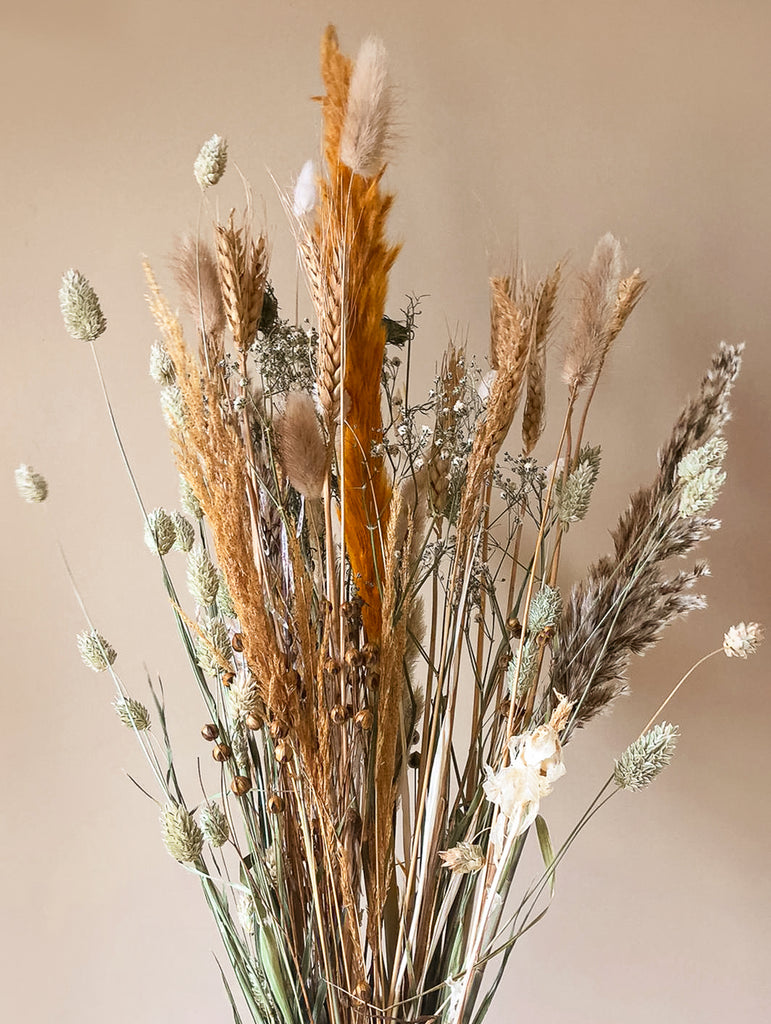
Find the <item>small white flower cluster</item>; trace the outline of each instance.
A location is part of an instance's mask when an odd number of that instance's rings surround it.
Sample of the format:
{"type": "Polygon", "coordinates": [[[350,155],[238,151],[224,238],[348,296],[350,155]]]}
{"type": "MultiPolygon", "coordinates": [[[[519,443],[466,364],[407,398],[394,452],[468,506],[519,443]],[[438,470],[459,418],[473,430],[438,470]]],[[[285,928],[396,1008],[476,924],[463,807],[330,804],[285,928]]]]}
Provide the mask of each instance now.
{"type": "Polygon", "coordinates": [[[483,784],[485,795],[500,811],[491,830],[490,840],[499,856],[506,840],[522,834],[530,827],[538,814],[541,799],[550,793],[554,782],[564,775],[566,769],[562,759],[562,750],[559,738],[559,727],[566,717],[565,709],[560,705],[549,722],[528,733],[510,739],[508,746],[511,762],[496,773],[489,765],[485,766],[487,778],[483,784]]]}
{"type": "Polygon", "coordinates": [[[750,654],[754,654],[764,638],[763,628],[757,623],[748,623],[741,622],[731,627],[725,634],[723,641],[723,649],[727,657],[739,657],[746,660],[750,654]]]}

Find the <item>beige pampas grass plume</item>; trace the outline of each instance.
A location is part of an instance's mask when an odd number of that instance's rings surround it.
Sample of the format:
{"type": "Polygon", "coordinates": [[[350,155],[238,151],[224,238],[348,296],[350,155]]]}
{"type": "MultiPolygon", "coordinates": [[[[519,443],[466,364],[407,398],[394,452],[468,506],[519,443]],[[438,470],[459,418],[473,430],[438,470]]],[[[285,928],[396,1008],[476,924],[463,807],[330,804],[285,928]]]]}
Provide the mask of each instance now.
{"type": "Polygon", "coordinates": [[[562,378],[572,390],[579,390],[591,384],[601,367],[615,334],[618,298],[622,279],[622,252],[620,242],[610,233],[606,233],[597,243],[585,277],[572,336],[566,352],[562,378]]]}
{"type": "Polygon", "coordinates": [[[386,50],[382,42],[374,37],[368,37],[361,45],[352,73],[340,144],[340,158],[354,173],[366,178],[373,177],[381,171],[386,161],[392,137],[392,114],[393,100],[392,89],[388,81],[386,50]]]}
{"type": "Polygon", "coordinates": [[[302,392],[289,392],[283,413],[276,423],[276,432],[279,462],[292,487],[309,500],[321,497],[327,468],[327,449],[313,399],[309,394],[302,392]]]}
{"type": "Polygon", "coordinates": [[[171,265],[186,311],[197,326],[209,339],[218,340],[225,331],[226,321],[217,263],[211,249],[206,243],[186,235],[177,244],[171,260],[171,265]]]}

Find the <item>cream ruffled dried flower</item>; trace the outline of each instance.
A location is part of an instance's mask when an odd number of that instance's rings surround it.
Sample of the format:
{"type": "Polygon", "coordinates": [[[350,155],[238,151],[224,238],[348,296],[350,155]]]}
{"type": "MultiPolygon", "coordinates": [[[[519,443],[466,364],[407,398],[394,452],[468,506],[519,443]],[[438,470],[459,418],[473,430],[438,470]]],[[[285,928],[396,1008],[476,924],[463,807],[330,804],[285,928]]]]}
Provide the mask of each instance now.
{"type": "Polygon", "coordinates": [[[204,143],[194,163],[193,173],[198,184],[202,191],[217,184],[225,172],[227,161],[227,143],[225,139],[215,133],[211,138],[204,143]]]}
{"type": "Polygon", "coordinates": [[[221,847],[228,841],[230,834],[229,824],[225,813],[217,803],[207,803],[200,811],[200,826],[205,841],[215,848],[221,847]]]}
{"type": "Polygon", "coordinates": [[[107,324],[96,293],[88,280],[78,270],[70,269],[63,276],[59,295],[60,305],[66,330],[74,339],[93,343],[106,329],[107,324]]]}
{"type": "Polygon", "coordinates": [[[149,513],[145,525],[144,538],[148,548],[162,556],[166,555],[174,545],[177,538],[175,526],[172,517],[164,508],[156,508],[149,513]]]}
{"type": "Polygon", "coordinates": [[[35,472],[31,466],[22,463],[15,471],[15,481],[17,490],[21,498],[28,503],[40,503],[44,501],[48,494],[47,482],[43,476],[35,472]]]}
{"type": "Polygon", "coordinates": [[[456,874],[469,874],[477,872],[484,866],[485,858],[482,848],[478,845],[463,841],[447,851],[440,851],[439,856],[445,866],[456,874]]]}
{"type": "Polygon", "coordinates": [[[168,805],[161,815],[162,837],[169,854],[176,860],[183,863],[193,862],[200,856],[203,845],[203,834],[191,815],[185,808],[179,805],[168,805]]]}
{"type": "Polygon", "coordinates": [[[117,654],[115,650],[97,630],[81,632],[77,637],[77,645],[84,663],[94,671],[99,672],[107,670],[116,660],[117,654]]]}
{"type": "Polygon", "coordinates": [[[675,749],[679,731],[678,726],[664,722],[656,725],[631,744],[615,763],[613,779],[620,788],[637,791],[650,784],[671,762],[675,749]]]}
{"type": "Polygon", "coordinates": [[[741,622],[729,628],[723,639],[723,649],[727,657],[739,657],[745,659],[756,652],[764,638],[764,631],[761,625],[757,623],[748,623],[741,622]]]}
{"type": "Polygon", "coordinates": [[[129,728],[144,731],[150,728],[151,723],[149,711],[140,701],[130,697],[121,697],[114,702],[113,706],[121,722],[129,728]]]}

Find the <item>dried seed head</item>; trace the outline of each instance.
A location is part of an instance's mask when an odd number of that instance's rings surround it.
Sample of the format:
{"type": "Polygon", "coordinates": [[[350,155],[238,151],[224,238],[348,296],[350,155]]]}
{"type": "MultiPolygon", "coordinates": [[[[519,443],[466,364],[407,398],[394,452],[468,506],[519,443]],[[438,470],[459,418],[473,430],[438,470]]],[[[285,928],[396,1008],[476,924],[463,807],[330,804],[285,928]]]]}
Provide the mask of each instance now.
{"type": "Polygon", "coordinates": [[[525,641],[522,650],[521,668],[519,661],[519,647],[515,650],[506,672],[506,682],[510,696],[519,701],[529,690],[535,678],[538,665],[538,646],[533,637],[528,637],[525,641]],[[516,683],[516,693],[512,691],[516,683]]]}
{"type": "Polygon", "coordinates": [[[362,980],[357,983],[354,989],[354,995],[356,999],[364,1003],[369,1003],[372,997],[372,990],[370,985],[366,981],[362,980]]]}
{"type": "Polygon", "coordinates": [[[105,331],[107,325],[100,306],[99,300],[89,281],[76,270],[70,269],[63,276],[59,296],[61,310],[66,330],[74,339],[92,343],[105,331]]]}
{"type": "Polygon", "coordinates": [[[286,722],[279,718],[274,718],[269,727],[269,732],[274,740],[282,739],[287,735],[289,730],[286,722]]]}
{"type": "Polygon", "coordinates": [[[559,622],[562,614],[562,597],[558,588],[544,584],[538,592],[532,598],[528,615],[528,627],[531,632],[538,634],[546,630],[554,629],[559,622]]]}
{"type": "Polygon", "coordinates": [[[200,607],[209,607],[215,600],[219,585],[220,577],[206,550],[201,546],[196,546],[189,554],[187,565],[187,578],[188,588],[193,598],[200,607]]]}
{"type": "Polygon", "coordinates": [[[28,503],[40,503],[44,501],[48,494],[47,482],[43,476],[35,472],[31,466],[22,463],[15,471],[15,481],[17,490],[21,498],[28,503]]]}
{"type": "Polygon", "coordinates": [[[112,704],[118,716],[125,726],[140,731],[144,731],[150,728],[151,723],[149,711],[143,703],[130,697],[120,697],[112,704]]]}
{"type": "Polygon", "coordinates": [[[172,549],[177,537],[174,521],[168,512],[164,509],[159,507],[148,513],[145,524],[144,537],[147,547],[152,551],[164,556],[172,549]]]}
{"type": "Polygon", "coordinates": [[[196,653],[199,664],[205,673],[215,675],[222,671],[228,671],[226,666],[232,656],[232,651],[226,627],[218,618],[210,621],[207,629],[203,635],[198,638],[196,645],[196,653]]]}
{"type": "Polygon", "coordinates": [[[173,385],[176,381],[176,373],[173,361],[162,342],[156,341],[150,348],[149,373],[151,377],[158,385],[165,386],[173,385]]]}
{"type": "Polygon", "coordinates": [[[217,743],[212,749],[212,756],[215,761],[222,763],[226,762],[232,753],[232,749],[228,744],[222,743],[217,743]]]}
{"type": "Polygon", "coordinates": [[[219,585],[217,590],[216,603],[218,612],[225,617],[232,618],[236,618],[236,612],[228,586],[223,573],[219,571],[219,585]]]}
{"type": "Polygon", "coordinates": [[[182,510],[195,520],[199,520],[203,518],[203,511],[189,483],[184,477],[180,475],[179,480],[179,489],[180,503],[182,510]]]}
{"type": "Polygon", "coordinates": [[[249,778],[241,775],[236,775],[231,782],[231,788],[234,794],[240,797],[245,795],[251,788],[251,782],[249,778]]]}
{"type": "Polygon", "coordinates": [[[723,639],[723,649],[727,657],[739,657],[745,659],[756,652],[764,638],[764,629],[757,623],[748,623],[741,622],[729,628],[723,639]]]}
{"type": "Polygon", "coordinates": [[[254,731],[261,729],[264,723],[258,714],[250,713],[244,717],[244,723],[249,730],[254,731]]]}
{"type": "Polygon", "coordinates": [[[274,754],[275,760],[279,763],[284,763],[290,759],[291,755],[291,747],[287,740],[281,739],[277,741],[274,750],[274,754]]]}
{"type": "Polygon", "coordinates": [[[234,632],[231,638],[231,645],[234,651],[238,653],[243,652],[244,648],[243,639],[243,635],[239,632],[234,632]]]}
{"type": "Polygon", "coordinates": [[[414,769],[419,769],[421,761],[421,756],[419,751],[412,751],[409,755],[407,761],[409,768],[414,769]]]}
{"type": "Polygon", "coordinates": [[[170,515],[175,529],[175,542],[174,547],[186,553],[192,549],[195,538],[195,531],[193,526],[189,520],[176,511],[172,511],[170,515]]]}
{"type": "Polygon", "coordinates": [[[204,839],[212,848],[218,848],[222,846],[228,841],[230,834],[229,824],[226,815],[217,803],[206,803],[200,813],[200,826],[204,839]]]}
{"type": "Polygon", "coordinates": [[[330,717],[332,722],[336,725],[342,725],[346,720],[347,716],[345,707],[341,704],[334,705],[330,711],[330,717]]]}
{"type": "Polygon", "coordinates": [[[583,520],[588,512],[592,493],[599,474],[601,451],[600,447],[584,446],[579,454],[578,463],[565,482],[558,478],[555,487],[558,519],[566,531],[572,523],[583,520]]]}
{"type": "Polygon", "coordinates": [[[363,42],[358,53],[351,78],[344,121],[340,141],[340,158],[354,173],[366,177],[373,177],[384,167],[392,139],[392,89],[388,82],[386,49],[378,38],[370,37],[363,42]]]}
{"type": "Polygon", "coordinates": [[[78,634],[77,643],[83,662],[95,672],[105,671],[116,661],[117,653],[98,631],[92,630],[78,634]]]}
{"type": "Polygon", "coordinates": [[[203,836],[199,827],[186,809],[179,805],[168,805],[161,816],[162,836],[165,845],[170,855],[176,860],[183,863],[195,861],[200,855],[203,844],[203,836]]]}
{"type": "Polygon", "coordinates": [[[188,418],[188,410],[180,388],[175,384],[161,387],[160,398],[160,404],[162,413],[167,426],[171,429],[184,427],[188,418]]]}
{"type": "Polygon", "coordinates": [[[194,163],[193,171],[195,179],[202,191],[217,184],[225,172],[227,161],[227,140],[215,134],[203,144],[194,163]]]}
{"type": "Polygon", "coordinates": [[[284,801],[278,794],[272,793],[269,797],[267,802],[268,810],[273,814],[278,814],[282,812],[284,808],[284,801]]]}
{"type": "Polygon", "coordinates": [[[321,498],[328,465],[327,447],[313,399],[309,394],[302,392],[291,392],[287,395],[284,411],[276,423],[277,448],[281,466],[292,487],[308,499],[321,498]]]}
{"type": "Polygon", "coordinates": [[[444,851],[440,851],[439,855],[445,866],[456,874],[470,874],[478,871],[485,865],[485,858],[482,848],[478,845],[467,842],[459,842],[454,848],[444,851]]]}
{"type": "Polygon", "coordinates": [[[372,710],[368,707],[362,709],[357,712],[354,718],[354,724],[359,728],[365,731],[370,731],[373,725],[374,719],[372,710]]]}
{"type": "Polygon", "coordinates": [[[665,722],[656,725],[629,746],[615,763],[614,780],[619,787],[633,791],[641,789],[651,783],[671,762],[674,752],[679,731],[677,726],[665,722]]]}
{"type": "Polygon", "coordinates": [[[213,741],[219,736],[219,727],[214,723],[207,723],[202,728],[201,733],[204,739],[208,741],[213,741]]]}

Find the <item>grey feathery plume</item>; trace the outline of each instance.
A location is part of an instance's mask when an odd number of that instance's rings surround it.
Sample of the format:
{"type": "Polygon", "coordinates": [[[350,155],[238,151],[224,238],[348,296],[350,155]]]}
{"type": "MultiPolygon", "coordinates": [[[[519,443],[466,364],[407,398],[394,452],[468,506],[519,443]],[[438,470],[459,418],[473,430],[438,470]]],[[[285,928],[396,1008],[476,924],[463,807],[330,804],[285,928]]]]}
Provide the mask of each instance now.
{"type": "Polygon", "coordinates": [[[392,90],[388,80],[387,54],[383,43],[377,38],[371,37],[362,42],[351,77],[345,118],[342,128],[340,143],[340,158],[353,172],[366,178],[376,175],[383,167],[386,162],[392,135],[392,90]]]}
{"type": "Polygon", "coordinates": [[[664,628],[675,618],[704,605],[704,598],[688,592],[708,570],[703,563],[667,578],[660,567],[670,556],[688,554],[717,524],[698,515],[680,518],[678,466],[688,452],[709,442],[722,428],[729,417],[728,398],[740,367],[742,347],[722,344],[701,384],[698,396],[687,403],[659,457],[659,470],[651,486],[637,491],[613,532],[614,555],[600,559],[572,589],[554,642],[551,685],[575,702],[570,730],[585,723],[625,690],[623,677],[631,655],[642,653],[658,641],[664,628]]]}
{"type": "Polygon", "coordinates": [[[640,790],[650,784],[671,762],[675,749],[679,731],[678,726],[664,722],[654,726],[631,744],[615,763],[614,772],[614,781],[618,787],[632,791],[640,790]]]}
{"type": "Polygon", "coordinates": [[[77,270],[70,269],[63,276],[59,294],[60,306],[66,330],[74,339],[93,343],[106,329],[107,324],[101,309],[98,297],[89,281],[77,270]]]}

